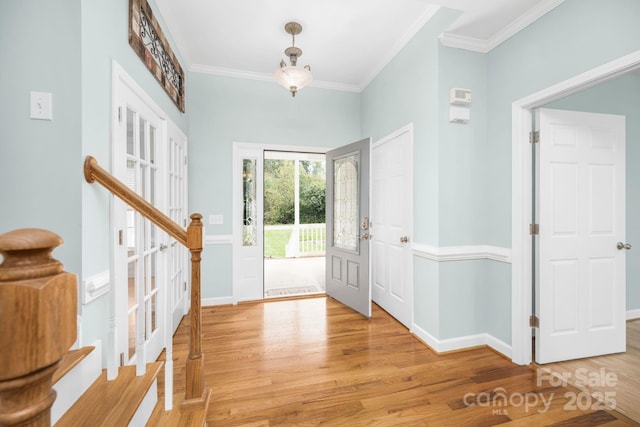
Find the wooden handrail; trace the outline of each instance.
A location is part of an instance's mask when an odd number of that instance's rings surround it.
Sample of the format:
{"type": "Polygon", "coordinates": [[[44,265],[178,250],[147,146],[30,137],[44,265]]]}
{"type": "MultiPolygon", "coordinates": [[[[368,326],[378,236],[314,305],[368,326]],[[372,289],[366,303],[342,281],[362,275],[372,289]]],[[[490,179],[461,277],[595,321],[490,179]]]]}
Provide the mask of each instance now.
{"type": "Polygon", "coordinates": [[[107,189],[112,193],[170,235],[187,248],[187,232],[170,218],[138,194],[108,172],[99,166],[97,160],[91,156],[87,156],[84,165],[84,173],[86,181],[90,183],[97,182],[107,189]]]}
{"type": "Polygon", "coordinates": [[[91,156],[87,156],[84,165],[84,171],[85,179],[90,183],[97,182],[153,223],[162,229],[191,251],[191,273],[190,348],[189,355],[186,362],[186,379],[185,398],[181,404],[186,407],[200,405],[206,407],[210,395],[209,390],[204,384],[204,357],[201,347],[201,276],[202,228],[202,214],[195,213],[190,216],[191,222],[186,231],[167,216],[108,172],[99,166],[97,160],[91,156]]]}

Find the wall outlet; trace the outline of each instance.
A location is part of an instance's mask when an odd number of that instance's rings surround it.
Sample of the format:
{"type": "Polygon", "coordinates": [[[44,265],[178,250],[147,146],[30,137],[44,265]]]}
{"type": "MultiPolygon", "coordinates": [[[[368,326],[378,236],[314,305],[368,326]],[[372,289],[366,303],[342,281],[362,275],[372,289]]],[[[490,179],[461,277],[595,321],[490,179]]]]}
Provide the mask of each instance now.
{"type": "Polygon", "coordinates": [[[209,215],[209,224],[212,225],[222,225],[223,223],[223,215],[219,214],[211,214],[213,215],[209,215]]]}

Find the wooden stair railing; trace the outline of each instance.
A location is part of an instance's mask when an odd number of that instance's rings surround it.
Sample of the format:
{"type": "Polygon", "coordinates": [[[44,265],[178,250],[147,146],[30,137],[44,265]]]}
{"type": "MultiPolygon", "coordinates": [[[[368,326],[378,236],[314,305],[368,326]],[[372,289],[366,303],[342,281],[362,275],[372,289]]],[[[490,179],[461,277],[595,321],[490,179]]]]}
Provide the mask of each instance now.
{"type": "Polygon", "coordinates": [[[19,229],[0,235],[0,253],[4,259],[0,267],[0,322],[4,331],[0,334],[0,426],[10,426],[49,427],[51,422],[51,407],[57,394],[52,387],[52,379],[60,360],[76,340],[77,280],[75,275],[63,271],[63,265],[51,256],[53,249],[62,243],[62,239],[50,231],[38,229],[19,229]]]}
{"type": "Polygon", "coordinates": [[[190,215],[191,222],[186,231],[171,219],[108,172],[99,166],[97,160],[91,156],[87,156],[84,165],[84,171],[85,179],[90,183],[97,182],[189,249],[191,256],[191,274],[190,349],[186,364],[186,384],[185,397],[182,406],[205,405],[209,397],[209,392],[204,383],[204,363],[201,342],[201,298],[200,267],[202,247],[202,215],[197,213],[190,215]]]}

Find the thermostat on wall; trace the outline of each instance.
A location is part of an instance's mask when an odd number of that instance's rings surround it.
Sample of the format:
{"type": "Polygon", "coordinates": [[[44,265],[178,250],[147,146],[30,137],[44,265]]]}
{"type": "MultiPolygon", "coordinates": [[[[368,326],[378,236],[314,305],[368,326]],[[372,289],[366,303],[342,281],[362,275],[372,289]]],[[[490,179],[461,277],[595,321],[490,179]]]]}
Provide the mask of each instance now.
{"type": "Polygon", "coordinates": [[[465,105],[471,103],[471,90],[467,89],[459,88],[452,88],[450,91],[450,104],[459,105],[465,105]]]}

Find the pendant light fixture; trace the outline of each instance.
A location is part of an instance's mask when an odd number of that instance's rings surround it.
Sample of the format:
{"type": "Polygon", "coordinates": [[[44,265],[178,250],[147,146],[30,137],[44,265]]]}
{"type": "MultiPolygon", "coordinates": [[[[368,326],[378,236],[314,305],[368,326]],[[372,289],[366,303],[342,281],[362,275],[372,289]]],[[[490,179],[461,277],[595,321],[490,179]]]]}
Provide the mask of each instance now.
{"type": "Polygon", "coordinates": [[[276,82],[290,91],[294,98],[297,91],[312,83],[313,77],[308,64],[303,67],[297,67],[297,60],[302,54],[302,50],[295,46],[295,35],[301,33],[302,27],[298,22],[288,22],[284,28],[287,33],[292,35],[292,46],[287,48],[284,52],[289,58],[291,65],[287,65],[284,60],[281,60],[280,67],[275,71],[274,76],[276,82]]]}

